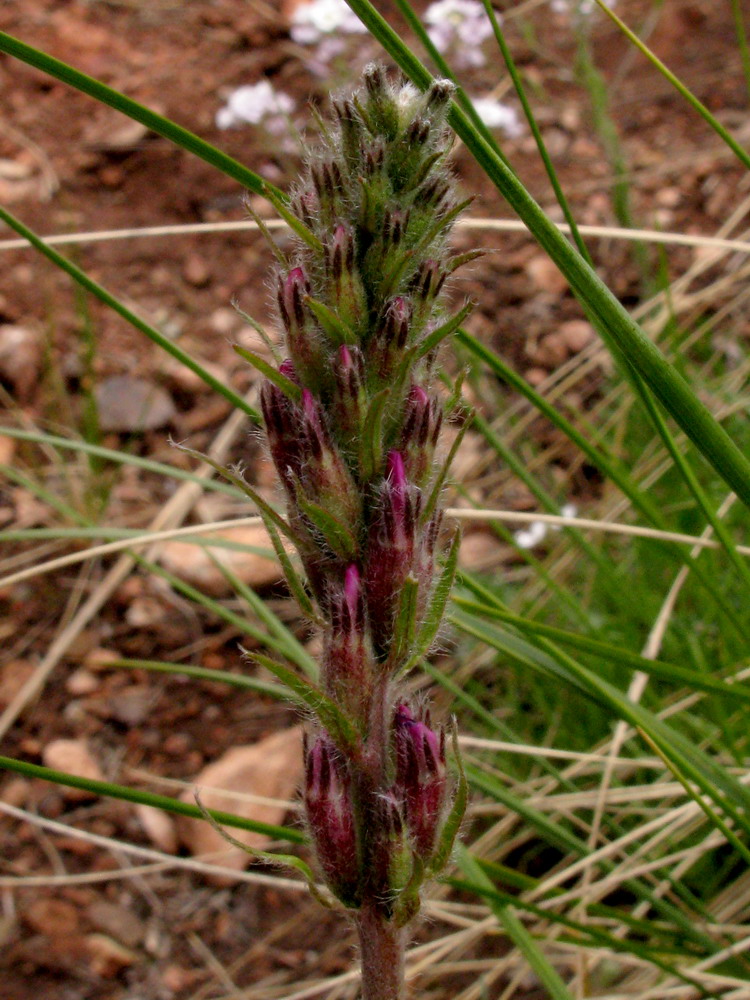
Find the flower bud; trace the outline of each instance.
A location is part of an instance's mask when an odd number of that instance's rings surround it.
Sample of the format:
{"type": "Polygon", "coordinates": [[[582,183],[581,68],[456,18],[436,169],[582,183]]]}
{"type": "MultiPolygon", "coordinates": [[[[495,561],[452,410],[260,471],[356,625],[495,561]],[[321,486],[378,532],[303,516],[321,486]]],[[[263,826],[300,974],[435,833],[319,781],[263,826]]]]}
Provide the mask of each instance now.
{"type": "Polygon", "coordinates": [[[367,565],[365,574],[368,611],[374,645],[378,655],[385,656],[391,639],[394,617],[404,582],[412,569],[417,541],[418,522],[421,505],[419,494],[406,481],[403,458],[399,452],[393,451],[388,455],[387,476],[381,487],[381,505],[370,527],[367,565]]]}
{"type": "Polygon", "coordinates": [[[396,764],[396,777],[394,788],[403,802],[407,826],[416,854],[426,863],[434,851],[441,825],[447,794],[447,773],[445,751],[445,735],[442,729],[439,734],[430,728],[428,723],[417,719],[406,704],[398,704],[394,715],[393,735],[396,764]]]}
{"type": "Polygon", "coordinates": [[[349,906],[358,905],[360,872],[355,818],[351,795],[351,781],[346,764],[326,734],[318,737],[306,753],[304,798],[307,820],[319,865],[326,883],[335,896],[349,906]]]}
{"type": "Polygon", "coordinates": [[[411,305],[403,296],[396,296],[387,305],[384,318],[378,329],[368,352],[367,361],[368,382],[374,392],[382,386],[390,384],[399,366],[408,342],[411,326],[411,305]]]}
{"type": "Polygon", "coordinates": [[[443,411],[438,398],[429,396],[421,386],[413,384],[406,402],[399,448],[403,458],[407,478],[420,488],[425,486],[432,476],[434,455],[442,423],[443,411]]]}
{"type": "Polygon", "coordinates": [[[422,328],[432,315],[434,304],[447,278],[447,273],[439,261],[428,259],[420,264],[411,282],[411,290],[414,303],[414,315],[413,322],[415,334],[422,328]]]}
{"type": "MultiPolygon", "coordinates": [[[[300,433],[300,416],[299,409],[276,385],[266,380],[261,386],[260,399],[267,437],[273,461],[279,475],[288,491],[293,495],[293,480],[300,475],[304,462],[304,440],[300,433]]],[[[279,369],[288,377],[287,370],[294,370],[290,362],[286,372],[284,368],[285,361],[279,369]]]]}
{"type": "Polygon", "coordinates": [[[365,294],[359,273],[355,266],[355,247],[353,234],[348,227],[340,224],[334,227],[333,235],[326,247],[326,268],[328,277],[330,301],[334,311],[342,322],[354,330],[359,326],[366,308],[365,294]]]}
{"type": "Polygon", "coordinates": [[[343,588],[334,593],[330,600],[330,624],[325,634],[322,670],[323,686],[327,693],[364,729],[368,722],[372,692],[373,656],[367,628],[365,602],[359,569],[353,564],[346,568],[343,588]]]}
{"type": "Polygon", "coordinates": [[[318,199],[320,224],[330,228],[345,211],[344,198],[345,186],[340,164],[336,158],[328,158],[312,164],[310,169],[311,177],[318,199]]]}
{"type": "Polygon", "coordinates": [[[334,381],[333,415],[338,439],[346,449],[347,443],[352,442],[352,451],[356,451],[356,439],[360,434],[367,404],[365,389],[365,366],[363,354],[357,346],[341,345],[337,353],[333,367],[334,381]]]}
{"type": "Polygon", "coordinates": [[[334,99],[332,103],[333,110],[339,122],[342,149],[347,166],[351,174],[356,175],[359,171],[360,156],[363,133],[363,124],[353,101],[347,98],[342,99],[334,99]]]}
{"type": "Polygon", "coordinates": [[[305,443],[305,464],[300,476],[307,498],[326,508],[335,517],[348,527],[358,527],[361,510],[361,497],[348,469],[328,430],[322,408],[307,389],[302,389],[301,435],[305,443]]]}
{"type": "Polygon", "coordinates": [[[377,801],[372,823],[372,866],[371,875],[372,887],[376,896],[388,902],[395,902],[398,895],[408,883],[413,871],[413,852],[402,816],[402,806],[394,794],[388,792],[381,795],[377,801]]]}
{"type": "Polygon", "coordinates": [[[321,376],[321,372],[325,370],[325,361],[317,337],[314,324],[305,306],[305,299],[310,293],[310,282],[303,268],[295,266],[286,277],[279,275],[277,295],[280,313],[286,334],[287,347],[296,368],[300,373],[305,383],[317,386],[321,376]]]}

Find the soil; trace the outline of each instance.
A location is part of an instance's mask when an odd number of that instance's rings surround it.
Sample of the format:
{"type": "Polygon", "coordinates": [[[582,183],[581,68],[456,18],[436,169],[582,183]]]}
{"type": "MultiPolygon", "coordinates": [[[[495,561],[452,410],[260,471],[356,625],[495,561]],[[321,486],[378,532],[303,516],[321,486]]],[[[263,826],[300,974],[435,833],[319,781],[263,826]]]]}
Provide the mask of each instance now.
{"type": "MultiPolygon", "coordinates": [[[[347,924],[300,895],[262,883],[211,880],[186,870],[85,881],[142,861],[5,815],[0,820],[2,999],[180,1000],[241,995],[235,991],[264,984],[269,998],[350,968],[354,941],[347,924]],[[11,890],[6,876],[48,875],[48,884],[11,890]]],[[[42,690],[3,739],[2,754],[38,763],[53,739],[85,740],[106,779],[174,794],[158,778],[190,780],[233,745],[250,744],[296,722],[292,712],[257,693],[138,671],[96,669],[96,650],[241,672],[237,630],[175,594],[145,571],[135,571],[75,641],[42,690]]],[[[296,121],[310,121],[305,102],[324,104],[331,81],[289,37],[289,8],[244,0],[82,2],[78,0],[7,0],[0,8],[0,29],[52,54],[193,130],[281,187],[289,186],[299,165],[298,148],[253,127],[217,130],[215,115],[232,89],[266,78],[297,101],[296,121]]],[[[39,234],[64,233],[246,219],[238,185],[201,161],[35,69],[3,55],[0,73],[5,112],[0,125],[0,201],[39,234]]],[[[101,443],[189,469],[194,461],[171,448],[169,435],[205,451],[229,416],[229,406],[99,302],[76,295],[68,278],[28,250],[4,251],[0,274],[0,396],[6,425],[42,427],[52,433],[85,434],[93,387],[116,375],[142,379],[166,391],[173,408],[165,424],[138,434],[106,430],[101,443]]],[[[257,232],[127,238],[61,250],[241,393],[252,389],[253,376],[231,345],[257,343],[230,303],[273,326],[267,278],[273,258],[257,232]]],[[[610,112],[622,142],[634,223],[687,233],[713,234],[733,209],[747,178],[717,137],[600,15],[593,20],[593,55],[608,84],[610,112]]],[[[537,384],[586,344],[578,303],[536,246],[522,234],[459,231],[456,245],[469,249],[479,239],[488,252],[455,285],[455,295],[478,301],[467,327],[537,384]]],[[[593,123],[590,96],[578,81],[568,18],[532,2],[525,17],[506,17],[509,42],[536,101],[540,125],[580,224],[615,225],[611,166],[593,123]]],[[[746,140],[747,95],[728,2],[671,0],[649,38],[652,47],[741,141],[746,140]]],[[[109,556],[84,576],[63,570],[0,591],[0,709],[7,705],[113,561],[109,556]]],[[[118,476],[109,465],[77,463],[49,474],[48,482],[63,502],[94,520],[145,529],[176,488],[167,478],[131,468],[118,476]]],[[[154,846],[131,805],[106,799],[78,799],[46,782],[0,774],[1,801],[90,832],[147,847],[154,846]]],[[[639,302],[645,277],[628,242],[604,239],[589,242],[597,267],[626,305],[639,302]]],[[[0,494],[0,528],[58,524],[60,520],[18,480],[9,478],[0,494]]],[[[533,195],[559,218],[528,130],[502,147],[533,195]]],[[[461,149],[455,161],[465,189],[476,194],[471,216],[511,219],[511,212],[461,149]]],[[[471,481],[474,498],[496,504],[530,506],[522,486],[491,472],[471,481]]],[[[582,504],[597,494],[597,479],[562,449],[555,462],[572,498],[582,504]]],[[[242,431],[227,459],[246,462],[251,480],[269,488],[270,473],[255,437],[242,431]]],[[[39,447],[2,440],[5,456],[30,476],[50,459],[39,447]]],[[[606,388],[607,372],[598,367],[563,402],[574,410],[590,406],[606,388]]],[[[263,595],[304,641],[311,638],[282,587],[269,586],[263,595]]],[[[471,94],[487,94],[502,77],[497,62],[466,72],[471,94]]],[[[471,974],[418,981],[424,996],[451,996],[470,981],[471,974]]],[[[625,0],[616,9],[630,25],[649,25],[654,4],[625,0]]],[[[505,396],[494,382],[484,395],[469,385],[473,401],[488,417],[505,396]]],[[[689,247],[669,250],[669,271],[680,274],[695,254],[689,247]]],[[[536,420],[531,433],[540,450],[556,440],[553,429],[536,420]]],[[[357,67],[340,62],[331,72],[336,88],[354,78],[357,67]]],[[[422,942],[452,928],[435,919],[417,932],[422,942]]],[[[358,65],[378,53],[356,35],[358,65]]],[[[210,508],[212,518],[242,513],[221,505],[210,508]]],[[[7,546],[7,558],[22,556],[28,545],[7,546]]],[[[208,508],[198,508],[187,519],[200,520],[208,508]]],[[[490,937],[485,953],[501,947],[490,937]]],[[[377,6],[393,19],[390,3],[377,6]]]]}

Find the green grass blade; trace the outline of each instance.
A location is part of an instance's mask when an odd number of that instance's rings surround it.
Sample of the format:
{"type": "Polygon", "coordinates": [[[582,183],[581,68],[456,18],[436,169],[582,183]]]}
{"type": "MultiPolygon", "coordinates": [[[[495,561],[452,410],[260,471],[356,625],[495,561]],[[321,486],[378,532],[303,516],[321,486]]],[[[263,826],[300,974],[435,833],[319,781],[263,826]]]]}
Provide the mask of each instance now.
{"type": "Polygon", "coordinates": [[[160,673],[185,676],[198,680],[225,683],[240,689],[256,691],[279,700],[286,700],[290,697],[288,690],[278,685],[241,674],[237,674],[227,671],[204,668],[190,665],[160,661],[121,658],[108,661],[105,668],[143,670],[160,673]]]}
{"type": "Polygon", "coordinates": [[[734,153],[746,169],[750,169],[750,156],[747,152],[721,124],[710,111],[648,47],[638,37],[603,0],[596,0],[599,7],[617,26],[632,44],[636,46],[651,63],[698,113],[734,153]]]}
{"type": "Polygon", "coordinates": [[[202,381],[227,400],[233,407],[242,411],[255,421],[260,422],[260,414],[241,397],[208,371],[197,361],[127,307],[118,299],[69,260],[56,251],[6,210],[0,207],[0,219],[30,243],[37,250],[84,288],[186,367],[200,377],[202,381]]]}
{"type": "Polygon", "coordinates": [[[566,221],[570,227],[571,233],[582,256],[593,266],[588,250],[582,238],[550,157],[530,103],[527,98],[524,86],[490,0],[482,0],[493,30],[495,38],[502,55],[536,144],[556,198],[566,221]]]}
{"type": "MultiPolygon", "coordinates": [[[[29,777],[42,779],[69,787],[83,789],[94,794],[151,806],[173,813],[196,819],[202,819],[202,812],[198,807],[167,796],[133,789],[113,783],[85,778],[0,755],[0,770],[6,770],[29,777]]],[[[211,810],[210,815],[219,824],[264,834],[273,838],[299,844],[305,843],[307,839],[302,832],[289,828],[246,819],[227,812],[211,810]]]]}
{"type": "MultiPolygon", "coordinates": [[[[473,892],[497,906],[510,906],[553,924],[568,928],[576,933],[571,942],[579,946],[607,948],[615,952],[633,954],[696,988],[703,997],[711,997],[706,989],[677,966],[664,960],[654,948],[642,945],[629,938],[622,939],[602,930],[594,924],[580,922],[550,909],[541,907],[522,898],[500,890],[485,879],[468,881],[461,879],[445,879],[447,883],[459,889],[473,892]]],[[[608,910],[610,918],[627,923],[627,915],[621,909],[613,913],[611,909],[602,907],[600,911],[608,910]]],[[[685,958],[685,942],[671,944],[671,950],[679,957],[685,958]]],[[[652,933],[658,929],[653,925],[640,922],[640,933],[652,933]]],[[[483,871],[484,864],[466,852],[476,865],[472,871],[483,871]]],[[[688,954],[703,955],[688,945],[688,954]]],[[[599,909],[592,906],[587,908],[592,914],[599,909]]],[[[459,859],[459,866],[465,871],[464,863],[459,859]]],[[[561,935],[559,940],[566,939],[561,935]]]]}
{"type": "Polygon", "coordinates": [[[312,676],[316,674],[317,668],[314,660],[304,647],[271,609],[267,601],[263,600],[252,588],[239,579],[229,566],[212,557],[213,562],[217,569],[225,578],[235,592],[247,605],[279,643],[277,649],[288,659],[298,664],[308,664],[305,672],[312,676]]]}
{"type": "MultiPolygon", "coordinates": [[[[185,470],[123,451],[108,448],[83,441],[35,431],[30,431],[12,427],[0,426],[0,435],[34,443],[48,445],[56,449],[71,450],[105,459],[115,463],[132,465],[161,476],[166,476],[184,481],[199,483],[203,489],[221,492],[236,498],[242,498],[244,493],[231,484],[216,480],[203,478],[185,470]]],[[[137,534],[143,533],[133,530],[137,534]]]]}
{"type": "Polygon", "coordinates": [[[487,626],[477,628],[477,622],[460,613],[451,619],[457,626],[523,665],[558,681],[562,680],[608,710],[617,718],[623,719],[649,736],[678,768],[696,781],[700,778],[705,784],[705,790],[746,835],[750,835],[750,791],[725,768],[672,726],[668,725],[642,706],[632,701],[618,689],[591,670],[574,661],[546,639],[538,638],[535,646],[518,637],[487,626]],[[729,803],[742,807],[742,811],[729,803]]]}
{"type": "Polygon", "coordinates": [[[314,679],[317,675],[317,665],[310,655],[300,647],[301,651],[276,635],[265,632],[251,623],[243,616],[236,613],[219,602],[209,597],[196,588],[175,576],[162,567],[134,554],[134,558],[150,572],[162,577],[176,590],[222,620],[237,628],[239,632],[250,636],[262,645],[286,656],[302,670],[314,679]]]}
{"type": "MultiPolygon", "coordinates": [[[[628,359],[690,439],[746,505],[750,508],[750,462],[673,366],[668,363],[659,350],[536,202],[514,174],[486,142],[459,107],[454,105],[449,115],[449,122],[499,192],[526,224],[534,237],[555,262],[568,281],[573,291],[597,320],[599,327],[628,359]]],[[[350,7],[416,86],[425,89],[432,79],[430,74],[368,0],[345,0],[350,7]]]]}
{"type": "MultiPolygon", "coordinates": [[[[496,898],[485,896],[492,911],[512,941],[521,952],[544,989],[552,1000],[573,1000],[572,994],[568,990],[559,975],[545,957],[534,939],[516,915],[511,904],[502,903],[496,898]]],[[[493,887],[490,880],[478,864],[476,860],[462,845],[458,846],[456,859],[458,866],[471,882],[483,889],[492,891],[493,887]]]]}
{"type": "Polygon", "coordinates": [[[176,145],[197,156],[256,194],[265,196],[270,188],[278,197],[283,197],[282,193],[245,166],[188,130],[69,65],[39,50],[4,32],[0,32],[0,52],[4,52],[73,87],[83,93],[139,122],[176,145]]]}

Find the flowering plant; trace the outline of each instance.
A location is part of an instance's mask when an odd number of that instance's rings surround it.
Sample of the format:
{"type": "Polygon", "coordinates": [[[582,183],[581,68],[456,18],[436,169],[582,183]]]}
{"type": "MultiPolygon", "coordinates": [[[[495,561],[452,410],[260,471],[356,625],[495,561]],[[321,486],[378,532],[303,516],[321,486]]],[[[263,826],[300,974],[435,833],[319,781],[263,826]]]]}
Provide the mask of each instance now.
{"type": "MultiPolygon", "coordinates": [[[[438,346],[459,326],[470,306],[446,318],[439,297],[447,278],[474,253],[452,256],[446,246],[452,223],[469,202],[458,201],[445,161],[451,145],[445,119],[453,87],[439,80],[422,96],[412,86],[392,86],[379,66],[369,66],[363,92],[333,102],[337,121],[311,159],[285,213],[296,235],[295,248],[278,273],[278,303],[285,334],[285,357],[275,369],[250,355],[266,376],[260,396],[269,448],[286,496],[287,519],[260,504],[280,553],[279,528],[295,543],[315,604],[287,558],[284,562],[291,588],[324,630],[319,687],[295,677],[294,691],[314,713],[305,747],[305,812],[321,878],[336,901],[354,912],[361,938],[364,996],[369,1000],[394,1000],[401,995],[404,928],[418,911],[420,885],[445,865],[464,811],[466,791],[453,735],[454,778],[449,775],[445,730],[433,728],[428,711],[412,703],[403,691],[403,678],[435,642],[453,579],[459,540],[456,532],[441,573],[436,572],[441,520],[440,497],[448,467],[435,461],[444,405],[430,389],[438,346]]],[[[273,671],[289,680],[287,669],[264,659],[273,671]]]]}

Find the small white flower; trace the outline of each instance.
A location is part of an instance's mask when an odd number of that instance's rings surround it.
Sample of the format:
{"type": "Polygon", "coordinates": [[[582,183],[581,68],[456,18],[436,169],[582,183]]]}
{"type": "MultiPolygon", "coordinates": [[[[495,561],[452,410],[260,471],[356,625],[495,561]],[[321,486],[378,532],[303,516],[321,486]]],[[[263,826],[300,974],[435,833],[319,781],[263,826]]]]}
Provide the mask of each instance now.
{"type": "Polygon", "coordinates": [[[437,49],[442,53],[455,48],[454,60],[459,67],[483,66],[486,60],[480,46],[492,33],[492,26],[483,6],[478,0],[438,0],[427,8],[425,15],[428,35],[437,49]]]}
{"type": "Polygon", "coordinates": [[[346,34],[363,33],[367,30],[344,0],[312,0],[312,2],[299,3],[292,16],[291,37],[296,43],[305,45],[317,43],[322,36],[337,32],[346,34]]]}
{"type": "MultiPolygon", "coordinates": [[[[570,502],[563,505],[560,510],[560,516],[567,518],[573,518],[577,517],[578,511],[576,504],[570,502]]],[[[553,531],[559,532],[563,526],[555,524],[552,528],[553,531]]]]}
{"type": "Polygon", "coordinates": [[[238,125],[247,124],[257,125],[268,116],[274,116],[275,122],[274,131],[278,131],[278,120],[284,121],[284,117],[294,110],[295,104],[292,98],[281,92],[276,92],[268,80],[263,80],[256,84],[241,86],[230,94],[226,105],[217,112],[215,121],[218,128],[225,129],[238,125]]]}
{"type": "MultiPolygon", "coordinates": [[[[596,7],[594,0],[550,0],[550,6],[553,11],[557,13],[565,13],[576,12],[581,15],[589,15],[596,7]]],[[[606,6],[610,7],[614,6],[615,0],[604,0],[606,6]]]]}
{"type": "Polygon", "coordinates": [[[522,134],[523,127],[515,109],[492,98],[474,98],[472,102],[481,120],[490,128],[501,128],[509,137],[514,138],[522,134]]]}
{"type": "Polygon", "coordinates": [[[515,533],[514,538],[519,548],[530,549],[534,547],[542,541],[547,533],[547,526],[544,522],[534,521],[529,524],[527,529],[521,530],[515,533]]]}

